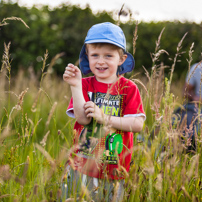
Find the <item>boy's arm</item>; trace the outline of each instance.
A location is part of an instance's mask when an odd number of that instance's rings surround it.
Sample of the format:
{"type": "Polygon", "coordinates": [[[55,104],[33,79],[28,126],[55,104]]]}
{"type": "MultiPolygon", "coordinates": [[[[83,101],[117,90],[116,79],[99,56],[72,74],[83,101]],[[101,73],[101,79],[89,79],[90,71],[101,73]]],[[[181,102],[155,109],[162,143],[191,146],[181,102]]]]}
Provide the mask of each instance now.
{"type": "Polygon", "coordinates": [[[103,124],[110,124],[111,127],[116,129],[121,130],[128,132],[135,132],[133,133],[139,132],[142,130],[144,122],[144,118],[143,116],[135,117],[119,117],[111,116],[104,114],[102,110],[91,101],[87,102],[84,105],[85,112],[87,117],[91,117],[97,120],[98,123],[103,124]]]}
{"type": "Polygon", "coordinates": [[[76,119],[79,124],[84,125],[90,123],[91,119],[91,117],[87,117],[85,113],[84,107],[85,101],[82,90],[82,78],[80,69],[72,64],[68,64],[63,75],[63,80],[69,84],[72,94],[73,100],[74,114],[76,119]]]}
{"type": "Polygon", "coordinates": [[[143,116],[133,117],[117,117],[111,116],[109,122],[110,126],[116,129],[128,132],[132,132],[136,133],[141,131],[143,127],[144,122],[144,118],[143,116]]]}

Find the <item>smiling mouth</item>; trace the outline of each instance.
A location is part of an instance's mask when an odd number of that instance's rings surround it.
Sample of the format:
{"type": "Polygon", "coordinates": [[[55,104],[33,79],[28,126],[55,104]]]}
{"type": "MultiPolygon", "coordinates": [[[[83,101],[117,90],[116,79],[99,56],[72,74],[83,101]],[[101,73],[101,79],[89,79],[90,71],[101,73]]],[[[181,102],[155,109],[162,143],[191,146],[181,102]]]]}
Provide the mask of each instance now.
{"type": "Polygon", "coordinates": [[[105,68],[96,68],[97,70],[102,71],[109,69],[107,67],[105,68]]]}

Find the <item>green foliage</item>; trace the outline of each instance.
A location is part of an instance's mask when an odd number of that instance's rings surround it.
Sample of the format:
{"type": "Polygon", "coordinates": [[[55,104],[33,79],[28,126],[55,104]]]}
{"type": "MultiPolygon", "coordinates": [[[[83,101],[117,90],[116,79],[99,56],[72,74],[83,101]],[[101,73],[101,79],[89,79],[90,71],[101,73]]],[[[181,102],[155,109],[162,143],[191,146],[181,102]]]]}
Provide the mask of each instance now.
{"type": "Polygon", "coordinates": [[[24,20],[29,27],[28,30],[22,23],[11,21],[6,21],[11,25],[1,27],[0,36],[0,56],[3,52],[3,44],[12,41],[11,54],[13,61],[13,69],[12,73],[16,73],[19,68],[25,69],[30,66],[34,67],[35,72],[39,71],[42,65],[42,57],[47,48],[49,53],[49,57],[52,58],[57,54],[63,52],[65,53],[64,57],[58,59],[54,67],[55,72],[61,74],[62,74],[67,63],[76,63],[87,32],[92,25],[96,23],[102,22],[102,20],[114,22],[112,18],[108,13],[104,12],[94,15],[89,7],[82,9],[76,6],[64,4],[57,8],[50,10],[48,6],[44,6],[40,8],[34,7],[29,9],[25,7],[21,7],[16,3],[16,4],[0,2],[0,21],[11,16],[15,16],[24,20]]]}
{"type": "MultiPolygon", "coordinates": [[[[11,21],[6,21],[11,25],[1,27],[0,36],[0,56],[3,52],[3,43],[8,44],[11,40],[12,44],[11,51],[11,56],[13,60],[13,69],[12,73],[15,74],[19,68],[25,69],[30,66],[34,67],[36,73],[42,67],[42,62],[41,58],[47,48],[50,58],[61,52],[65,54],[65,55],[57,60],[53,69],[58,74],[62,74],[67,63],[77,63],[79,54],[85,37],[88,30],[93,24],[106,21],[114,22],[113,13],[108,13],[104,11],[94,14],[88,5],[85,9],[69,4],[63,4],[59,7],[51,9],[48,6],[27,8],[25,7],[20,7],[17,3],[13,3],[1,1],[0,4],[0,21],[7,17],[14,16],[23,19],[25,23],[29,26],[28,30],[23,24],[23,23],[11,21]]],[[[135,55],[136,65],[136,70],[142,72],[142,66],[144,66],[149,72],[151,68],[151,53],[153,53],[156,45],[155,43],[162,29],[165,29],[161,39],[161,47],[169,53],[169,58],[166,54],[162,54],[158,62],[159,66],[162,61],[167,67],[165,73],[169,76],[169,70],[173,62],[172,60],[176,52],[176,48],[178,43],[185,33],[187,33],[182,49],[183,53],[180,58],[181,62],[177,61],[177,67],[175,71],[174,79],[179,78],[187,72],[188,66],[186,59],[188,56],[188,51],[192,43],[195,43],[193,58],[193,62],[197,62],[201,53],[202,42],[201,39],[201,25],[188,22],[181,23],[177,21],[175,22],[140,22],[138,25],[138,38],[136,44],[136,51],[135,55]]],[[[120,24],[123,29],[127,39],[127,48],[132,54],[133,50],[133,36],[136,24],[136,22],[129,20],[128,22],[120,24]]]]}
{"type": "MultiPolygon", "coordinates": [[[[183,42],[182,51],[183,52],[177,62],[175,72],[174,79],[178,78],[178,79],[186,74],[188,69],[188,65],[187,60],[190,47],[194,42],[194,47],[193,62],[198,62],[201,55],[202,49],[202,42],[200,38],[201,33],[201,25],[193,23],[187,22],[182,23],[177,21],[175,22],[148,22],[150,23],[142,22],[138,23],[138,38],[136,44],[136,51],[135,55],[136,63],[136,70],[141,71],[143,65],[150,72],[152,67],[151,64],[151,55],[154,51],[156,46],[156,42],[161,31],[165,29],[162,35],[161,40],[161,48],[167,51],[169,55],[165,54],[162,54],[157,62],[158,65],[163,62],[166,67],[167,65],[165,72],[168,77],[170,73],[170,69],[173,63],[173,59],[176,53],[176,48],[179,42],[186,32],[187,34],[183,42]]],[[[133,35],[135,28],[135,24],[136,23],[132,22],[128,24],[127,23],[123,25],[123,29],[126,33],[127,40],[129,44],[129,50],[132,54],[132,47],[133,35]]]]}

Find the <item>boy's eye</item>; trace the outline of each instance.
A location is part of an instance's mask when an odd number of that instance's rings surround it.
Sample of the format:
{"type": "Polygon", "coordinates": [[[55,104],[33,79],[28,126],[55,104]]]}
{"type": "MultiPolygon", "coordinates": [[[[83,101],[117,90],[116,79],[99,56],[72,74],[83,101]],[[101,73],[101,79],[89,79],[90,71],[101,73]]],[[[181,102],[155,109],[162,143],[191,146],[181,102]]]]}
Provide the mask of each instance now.
{"type": "Polygon", "coordinates": [[[112,57],[112,55],[106,55],[106,57],[112,57]]]}
{"type": "Polygon", "coordinates": [[[99,56],[97,55],[99,54],[93,54],[90,56],[95,57],[99,56]]]}

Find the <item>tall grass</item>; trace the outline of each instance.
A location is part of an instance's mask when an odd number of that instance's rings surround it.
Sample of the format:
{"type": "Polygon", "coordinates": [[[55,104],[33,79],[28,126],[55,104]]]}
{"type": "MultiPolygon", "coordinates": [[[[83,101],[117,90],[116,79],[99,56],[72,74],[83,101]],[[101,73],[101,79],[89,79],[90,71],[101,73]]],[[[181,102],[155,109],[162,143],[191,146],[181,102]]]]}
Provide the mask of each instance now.
{"type": "MultiPolygon", "coordinates": [[[[68,119],[65,112],[70,96],[67,86],[57,77],[53,74],[49,73],[51,66],[45,64],[49,54],[46,51],[42,66],[41,78],[37,78],[30,66],[29,74],[25,76],[23,70],[20,70],[15,78],[11,78],[11,66],[6,66],[10,63],[8,57],[3,56],[0,77],[0,107],[0,166],[0,197],[2,201],[38,201],[44,199],[56,198],[59,193],[64,165],[72,139],[73,124],[73,120],[68,119]]],[[[5,54],[8,56],[10,44],[5,46],[5,54]]]]}
{"type": "MultiPolygon", "coordinates": [[[[45,52],[40,74],[35,74],[32,67],[30,67],[28,73],[20,70],[15,78],[11,78],[11,63],[9,59],[9,49],[12,43],[5,46],[5,53],[2,59],[2,65],[0,75],[0,170],[0,197],[1,201],[58,201],[61,195],[61,180],[65,170],[65,163],[69,157],[73,135],[73,130],[74,120],[68,117],[65,113],[71,95],[68,85],[63,82],[62,78],[58,78],[51,70],[54,63],[62,54],[58,55],[47,64],[49,60],[47,51],[45,52]]],[[[186,136],[184,145],[181,141],[182,127],[177,122],[174,128],[171,121],[173,111],[175,107],[181,105],[183,100],[182,93],[182,89],[183,83],[177,83],[173,82],[173,75],[177,60],[180,55],[184,37],[178,44],[171,69],[170,77],[166,78],[164,74],[165,64],[158,61],[161,54],[168,54],[167,51],[160,48],[160,40],[163,30],[156,42],[156,49],[152,55],[152,71],[148,72],[145,67],[145,76],[140,78],[139,74],[134,74],[131,79],[138,85],[140,89],[147,118],[142,133],[135,135],[134,142],[133,155],[130,172],[125,174],[126,178],[124,201],[201,201],[202,197],[201,172],[202,174],[201,157],[201,134],[199,133],[197,139],[197,150],[194,152],[187,153],[186,146],[186,136]]]]}

